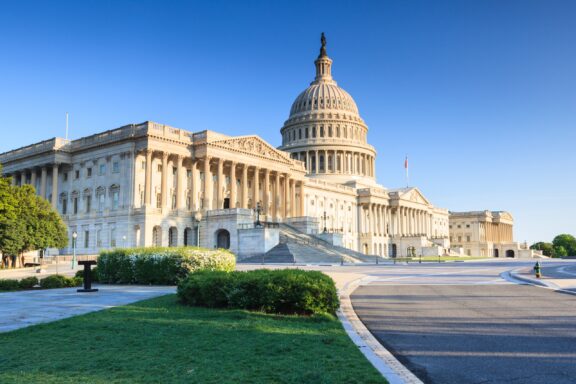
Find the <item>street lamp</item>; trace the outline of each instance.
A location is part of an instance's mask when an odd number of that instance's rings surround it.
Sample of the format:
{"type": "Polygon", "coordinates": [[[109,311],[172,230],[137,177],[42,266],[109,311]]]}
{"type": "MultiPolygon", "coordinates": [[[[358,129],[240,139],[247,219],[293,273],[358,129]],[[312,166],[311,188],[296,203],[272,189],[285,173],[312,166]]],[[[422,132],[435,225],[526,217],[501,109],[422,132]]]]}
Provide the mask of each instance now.
{"type": "Polygon", "coordinates": [[[126,248],[126,235],[122,236],[123,243],[123,247],[126,248]]]}
{"type": "Polygon", "coordinates": [[[196,246],[199,247],[200,245],[200,236],[199,238],[200,232],[200,223],[202,219],[202,213],[199,211],[198,210],[195,214],[194,218],[196,222],[197,235],[197,239],[196,246]]]}
{"type": "Polygon", "coordinates": [[[74,269],[76,265],[76,240],[78,235],[76,231],[74,231],[72,235],[73,239],[73,254],[72,265],[72,269],[74,269]]]}

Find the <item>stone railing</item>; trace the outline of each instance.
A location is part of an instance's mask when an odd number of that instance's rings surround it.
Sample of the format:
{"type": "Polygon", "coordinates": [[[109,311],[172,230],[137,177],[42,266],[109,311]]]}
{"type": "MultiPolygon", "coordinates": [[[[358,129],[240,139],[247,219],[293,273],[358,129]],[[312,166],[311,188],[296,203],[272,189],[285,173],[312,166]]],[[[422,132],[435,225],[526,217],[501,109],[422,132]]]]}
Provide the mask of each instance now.
{"type": "Polygon", "coordinates": [[[58,150],[65,150],[70,141],[60,138],[54,138],[47,140],[20,148],[7,152],[0,154],[0,163],[4,163],[18,159],[18,158],[29,157],[29,156],[51,151],[58,150]]]}

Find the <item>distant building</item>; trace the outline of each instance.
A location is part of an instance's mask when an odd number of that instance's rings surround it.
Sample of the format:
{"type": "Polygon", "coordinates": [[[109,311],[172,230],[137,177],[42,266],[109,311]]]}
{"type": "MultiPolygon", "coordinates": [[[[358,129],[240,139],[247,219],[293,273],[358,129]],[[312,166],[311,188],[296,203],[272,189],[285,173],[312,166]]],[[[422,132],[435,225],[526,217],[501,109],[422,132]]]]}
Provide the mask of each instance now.
{"type": "Polygon", "coordinates": [[[510,213],[503,211],[487,211],[449,212],[449,222],[450,242],[453,250],[461,248],[465,255],[471,256],[492,257],[520,257],[531,256],[531,251],[514,241],[513,236],[513,228],[514,220],[510,213]]]}

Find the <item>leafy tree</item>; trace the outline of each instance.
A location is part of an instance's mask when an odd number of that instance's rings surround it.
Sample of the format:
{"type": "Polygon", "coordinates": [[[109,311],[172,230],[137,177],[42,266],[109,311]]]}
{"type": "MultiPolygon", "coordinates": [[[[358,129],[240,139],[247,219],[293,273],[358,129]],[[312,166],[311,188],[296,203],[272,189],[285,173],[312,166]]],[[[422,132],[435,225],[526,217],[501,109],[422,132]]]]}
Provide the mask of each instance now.
{"type": "Polygon", "coordinates": [[[553,256],[553,245],[552,243],[542,242],[538,242],[533,244],[530,246],[530,249],[542,251],[543,255],[551,257],[553,256]]]}
{"type": "Polygon", "coordinates": [[[560,234],[554,238],[552,243],[554,247],[560,249],[561,246],[567,254],[562,256],[571,256],[576,255],[576,239],[573,235],[567,234],[560,234]]]}
{"type": "Polygon", "coordinates": [[[12,186],[9,178],[0,177],[0,252],[2,252],[2,267],[16,266],[16,257],[20,256],[21,263],[23,263],[23,253],[29,251],[53,247],[60,248],[67,246],[66,226],[58,214],[45,199],[36,195],[34,188],[28,185],[20,187],[12,186]]]}
{"type": "Polygon", "coordinates": [[[562,246],[554,246],[554,251],[553,253],[554,257],[561,257],[568,256],[568,253],[566,249],[562,246]]]}

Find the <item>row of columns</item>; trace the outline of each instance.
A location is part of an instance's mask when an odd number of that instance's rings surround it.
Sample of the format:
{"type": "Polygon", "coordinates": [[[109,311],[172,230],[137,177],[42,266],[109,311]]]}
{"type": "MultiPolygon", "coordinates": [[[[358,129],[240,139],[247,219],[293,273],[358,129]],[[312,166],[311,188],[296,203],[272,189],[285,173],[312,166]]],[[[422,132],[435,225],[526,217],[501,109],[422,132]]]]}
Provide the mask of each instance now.
{"type": "Polygon", "coordinates": [[[21,170],[12,174],[12,185],[17,185],[19,179],[19,185],[22,186],[26,184],[29,184],[36,187],[37,175],[39,169],[40,171],[40,188],[36,191],[38,195],[44,198],[47,198],[47,175],[50,170],[52,174],[51,197],[51,203],[54,208],[57,208],[58,196],[58,180],[59,164],[57,163],[53,163],[55,164],[21,170]],[[28,173],[30,173],[29,183],[28,182],[28,173]]]}
{"type": "MultiPolygon", "coordinates": [[[[200,209],[199,192],[202,191],[202,209],[207,210],[224,208],[225,194],[229,191],[229,208],[255,208],[258,202],[265,208],[264,214],[271,216],[275,219],[279,217],[288,217],[303,216],[304,206],[303,181],[292,178],[289,174],[264,168],[208,156],[203,158],[193,159],[190,166],[191,176],[191,185],[189,185],[191,201],[190,210],[200,209]],[[229,171],[230,186],[227,190],[225,170],[226,164],[229,171]],[[203,170],[203,182],[198,183],[199,177],[199,169],[203,170]],[[240,173],[240,190],[238,192],[237,177],[240,173]],[[250,180],[252,184],[251,196],[249,192],[249,184],[250,180]],[[214,164],[216,168],[215,174],[211,171],[214,164]],[[263,193],[260,192],[260,184],[263,184],[263,193]],[[300,200],[298,205],[297,200],[298,193],[300,200]]],[[[176,209],[184,209],[184,204],[182,200],[185,184],[183,180],[184,156],[176,155],[174,160],[176,164],[176,209]]],[[[155,151],[149,150],[145,152],[146,158],[144,201],[146,205],[152,205],[152,162],[155,151]]],[[[162,164],[161,185],[161,208],[168,207],[167,186],[168,153],[161,153],[162,164]]]]}
{"type": "Polygon", "coordinates": [[[424,210],[406,207],[399,207],[395,208],[381,204],[372,203],[363,205],[361,209],[362,215],[360,223],[360,233],[369,233],[378,236],[418,236],[423,235],[430,236],[432,227],[432,215],[424,210]]]}
{"type": "Polygon", "coordinates": [[[511,242],[513,241],[513,226],[509,224],[497,223],[486,223],[484,227],[484,240],[487,241],[496,243],[511,242]]]}
{"type": "Polygon", "coordinates": [[[367,139],[366,136],[366,131],[345,127],[346,126],[340,127],[338,126],[334,127],[330,126],[326,127],[322,126],[313,126],[311,127],[301,127],[288,129],[284,132],[283,141],[283,145],[287,145],[297,141],[319,138],[341,138],[359,141],[365,143],[367,139]]]}
{"type": "Polygon", "coordinates": [[[375,157],[361,152],[333,150],[311,150],[313,151],[296,152],[292,154],[292,158],[305,162],[307,173],[329,173],[360,175],[374,177],[375,171],[375,157]],[[323,157],[323,167],[320,167],[320,158],[323,157]]]}

